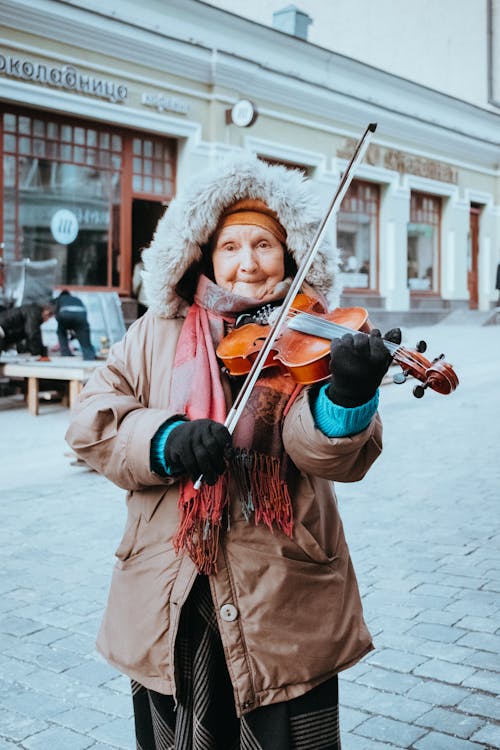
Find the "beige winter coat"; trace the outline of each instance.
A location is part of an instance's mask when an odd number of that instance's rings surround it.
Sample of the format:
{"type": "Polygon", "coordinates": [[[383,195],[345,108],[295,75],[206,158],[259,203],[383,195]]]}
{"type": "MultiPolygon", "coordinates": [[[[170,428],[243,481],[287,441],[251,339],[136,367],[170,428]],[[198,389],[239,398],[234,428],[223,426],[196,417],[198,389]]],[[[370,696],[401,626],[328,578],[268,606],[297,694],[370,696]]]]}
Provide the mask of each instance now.
{"type": "MultiPolygon", "coordinates": [[[[305,389],[294,403],[283,423],[284,448],[300,471],[300,480],[291,490],[295,520],[293,538],[243,519],[237,501],[231,505],[231,530],[223,535],[216,574],[209,580],[238,713],[244,713],[260,706],[294,698],[354,663],[373,647],[364,622],[358,589],[330,481],[353,482],[361,479],[381,451],[381,423],[377,415],[365,431],[350,437],[328,439],[314,426],[305,389]]],[[[145,686],[166,694],[174,694],[174,648],[181,610],[197,573],[189,557],[175,554],[171,542],[178,523],[178,484],[173,480],[161,478],[150,471],[150,441],[159,426],[172,414],[169,406],[172,365],[182,319],[157,317],[150,311],[130,328],[124,340],[113,347],[107,365],[98,369],[84,389],[67,438],[77,454],[112,481],[127,490],[128,516],[125,532],[118,549],[107,609],[98,638],[98,648],[110,663],[145,686]]]]}

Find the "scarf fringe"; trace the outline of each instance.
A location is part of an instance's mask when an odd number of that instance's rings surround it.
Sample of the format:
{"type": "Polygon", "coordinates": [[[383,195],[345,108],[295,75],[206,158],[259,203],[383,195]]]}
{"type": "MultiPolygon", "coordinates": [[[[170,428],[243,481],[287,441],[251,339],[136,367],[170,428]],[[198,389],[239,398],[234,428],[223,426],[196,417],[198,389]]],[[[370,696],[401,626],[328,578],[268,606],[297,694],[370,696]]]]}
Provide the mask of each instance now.
{"type": "Polygon", "coordinates": [[[277,457],[259,453],[253,450],[236,449],[232,458],[233,474],[238,484],[243,516],[248,521],[254,512],[255,524],[265,523],[272,532],[275,527],[284,532],[287,536],[291,537],[293,530],[293,513],[292,504],[287,484],[282,478],[281,463],[277,457]]]}
{"type": "MultiPolygon", "coordinates": [[[[182,482],[179,504],[181,519],[176,535],[173,541],[175,551],[185,550],[201,574],[209,575],[217,572],[217,561],[223,518],[229,503],[228,482],[228,471],[213,486],[203,485],[196,491],[191,481],[182,482]]],[[[231,474],[238,486],[243,516],[248,522],[253,513],[256,525],[263,523],[272,531],[277,528],[291,538],[293,530],[293,513],[291,500],[286,482],[281,477],[281,467],[278,459],[252,450],[235,450],[231,463],[231,474]]]]}
{"type": "Polygon", "coordinates": [[[179,501],[179,508],[181,512],[181,520],[173,542],[176,554],[183,548],[195,564],[200,573],[207,575],[217,572],[217,561],[221,528],[224,511],[228,504],[227,475],[223,474],[212,487],[203,483],[197,491],[190,480],[182,482],[179,501]]]}

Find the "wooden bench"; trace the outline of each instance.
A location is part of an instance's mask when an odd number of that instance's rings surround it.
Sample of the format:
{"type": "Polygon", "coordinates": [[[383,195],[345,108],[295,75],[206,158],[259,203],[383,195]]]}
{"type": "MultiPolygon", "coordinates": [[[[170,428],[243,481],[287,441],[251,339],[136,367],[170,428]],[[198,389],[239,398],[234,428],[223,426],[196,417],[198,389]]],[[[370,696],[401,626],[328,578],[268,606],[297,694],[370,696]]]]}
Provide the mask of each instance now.
{"type": "Polygon", "coordinates": [[[74,357],[57,357],[48,361],[40,361],[32,358],[28,359],[20,357],[12,360],[0,361],[0,376],[27,379],[27,402],[30,413],[36,416],[39,412],[39,385],[41,380],[60,380],[69,382],[69,396],[68,401],[69,409],[73,407],[84,384],[89,378],[94,369],[102,363],[98,361],[84,361],[74,357]]]}

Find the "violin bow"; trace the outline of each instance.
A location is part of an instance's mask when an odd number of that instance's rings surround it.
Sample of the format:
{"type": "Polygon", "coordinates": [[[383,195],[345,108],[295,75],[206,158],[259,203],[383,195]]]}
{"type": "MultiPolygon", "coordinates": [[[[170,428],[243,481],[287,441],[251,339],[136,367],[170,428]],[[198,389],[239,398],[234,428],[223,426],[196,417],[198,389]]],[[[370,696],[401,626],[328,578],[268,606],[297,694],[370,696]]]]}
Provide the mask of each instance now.
{"type": "MultiPolygon", "coordinates": [[[[370,142],[377,127],[377,123],[369,123],[359,140],[349,163],[342,176],[336,191],[321,222],[318,226],[310,247],[299,266],[286,296],[273,322],[266,338],[228,414],[224,423],[231,435],[247,403],[253,388],[258,378],[296,296],[302,285],[324,237],[331,217],[336,214],[353,178],[356,168],[363,158],[370,142]]],[[[196,491],[201,486],[202,476],[193,484],[196,491]]]]}

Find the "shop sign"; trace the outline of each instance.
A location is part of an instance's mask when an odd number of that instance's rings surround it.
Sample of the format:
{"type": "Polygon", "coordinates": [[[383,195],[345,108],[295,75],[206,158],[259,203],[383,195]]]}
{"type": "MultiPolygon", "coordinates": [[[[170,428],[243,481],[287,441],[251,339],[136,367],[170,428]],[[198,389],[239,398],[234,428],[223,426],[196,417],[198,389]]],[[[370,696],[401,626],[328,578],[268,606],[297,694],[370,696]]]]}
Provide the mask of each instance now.
{"type": "Polygon", "coordinates": [[[189,110],[189,106],[188,103],[181,99],[159,93],[148,93],[144,92],[142,95],[141,101],[143,105],[155,108],[160,112],[167,111],[172,111],[181,114],[187,114],[189,110]]]}
{"type": "Polygon", "coordinates": [[[77,92],[110,100],[110,101],[120,103],[125,101],[128,95],[127,86],[107,79],[98,78],[94,76],[83,73],[73,66],[65,65],[60,67],[37,62],[8,55],[0,54],[0,72],[7,76],[77,92]]]}
{"type": "MultiPolygon", "coordinates": [[[[391,170],[435,180],[455,184],[459,181],[457,170],[447,164],[434,160],[410,155],[398,150],[382,148],[376,144],[370,144],[365,156],[365,163],[375,166],[381,166],[391,170]]],[[[358,142],[353,138],[345,138],[341,147],[337,151],[337,155],[341,158],[350,159],[358,142]]]]}
{"type": "Polygon", "coordinates": [[[76,238],[78,236],[79,226],[77,218],[73,212],[67,209],[58,209],[52,217],[50,226],[52,235],[57,242],[63,245],[70,245],[76,238]]]}

